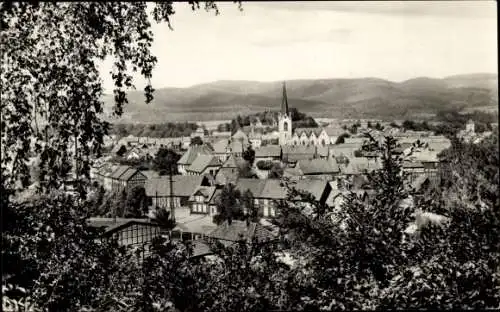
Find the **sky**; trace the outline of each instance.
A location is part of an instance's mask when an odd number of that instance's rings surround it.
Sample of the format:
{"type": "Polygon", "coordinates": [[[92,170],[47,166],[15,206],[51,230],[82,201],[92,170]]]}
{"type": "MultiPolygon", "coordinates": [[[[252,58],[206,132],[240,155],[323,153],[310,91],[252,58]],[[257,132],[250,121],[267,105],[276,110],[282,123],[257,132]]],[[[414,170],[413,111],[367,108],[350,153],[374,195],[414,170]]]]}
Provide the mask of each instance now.
{"type": "MultiPolygon", "coordinates": [[[[159,59],[153,73],[152,84],[155,89],[166,87],[187,87],[198,84],[220,80],[243,80],[272,81],[298,79],[377,77],[394,81],[400,81],[423,76],[440,78],[451,75],[469,73],[497,73],[497,17],[496,2],[483,0],[473,1],[405,1],[355,2],[243,2],[243,12],[233,3],[219,3],[220,15],[202,10],[193,12],[188,3],[174,3],[176,13],[171,17],[173,32],[164,24],[153,23],[154,43],[151,51],[159,59]]],[[[109,59],[100,65],[106,91],[110,91],[113,87],[110,75],[111,63],[109,59]]],[[[143,88],[146,82],[138,75],[136,79],[136,88],[143,88]]]]}

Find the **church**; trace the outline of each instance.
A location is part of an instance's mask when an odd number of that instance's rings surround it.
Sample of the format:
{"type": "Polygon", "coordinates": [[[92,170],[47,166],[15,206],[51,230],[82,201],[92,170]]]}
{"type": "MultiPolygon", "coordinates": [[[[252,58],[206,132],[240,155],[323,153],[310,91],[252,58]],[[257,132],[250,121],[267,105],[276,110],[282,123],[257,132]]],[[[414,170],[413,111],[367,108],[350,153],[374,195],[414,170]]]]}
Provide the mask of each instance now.
{"type": "Polygon", "coordinates": [[[334,127],[316,128],[296,128],[293,132],[292,127],[292,119],[289,110],[285,81],[283,84],[283,91],[281,107],[278,118],[279,145],[282,146],[288,145],[319,146],[325,146],[335,144],[337,140],[337,138],[345,132],[343,129],[334,127]]]}

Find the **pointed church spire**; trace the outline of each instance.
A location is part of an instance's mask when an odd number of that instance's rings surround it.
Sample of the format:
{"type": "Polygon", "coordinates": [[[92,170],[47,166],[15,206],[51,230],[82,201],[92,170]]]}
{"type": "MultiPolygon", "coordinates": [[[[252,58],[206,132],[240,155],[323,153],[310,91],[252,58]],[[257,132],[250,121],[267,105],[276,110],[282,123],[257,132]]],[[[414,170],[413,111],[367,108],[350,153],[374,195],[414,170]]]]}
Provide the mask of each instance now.
{"type": "Polygon", "coordinates": [[[286,85],[284,81],[283,84],[283,95],[281,107],[281,113],[287,115],[289,114],[288,105],[288,103],[286,91],[286,85]]]}

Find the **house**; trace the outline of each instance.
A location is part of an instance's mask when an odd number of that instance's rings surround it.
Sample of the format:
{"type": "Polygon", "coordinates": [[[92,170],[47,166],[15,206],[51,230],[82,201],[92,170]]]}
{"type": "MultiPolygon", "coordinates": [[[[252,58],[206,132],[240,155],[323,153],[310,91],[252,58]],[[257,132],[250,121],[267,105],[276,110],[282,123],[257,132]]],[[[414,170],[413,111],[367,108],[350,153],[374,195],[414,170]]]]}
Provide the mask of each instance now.
{"type": "Polygon", "coordinates": [[[207,155],[212,155],[213,151],[213,149],[209,146],[205,144],[204,145],[194,146],[190,146],[188,149],[182,156],[177,163],[179,173],[183,174],[187,174],[186,170],[194,161],[200,154],[207,155]]]}
{"type": "Polygon", "coordinates": [[[199,186],[188,199],[188,203],[190,207],[191,214],[208,214],[212,216],[217,213],[216,209],[215,198],[216,188],[212,186],[199,186]]]}
{"type": "Polygon", "coordinates": [[[226,161],[230,154],[230,146],[229,148],[230,139],[228,139],[224,138],[224,139],[217,140],[213,145],[213,155],[214,155],[219,158],[222,162],[226,161]]]}
{"type": "Polygon", "coordinates": [[[175,208],[188,205],[188,201],[191,196],[198,187],[204,185],[204,177],[200,176],[192,176],[176,175],[172,177],[172,191],[170,188],[170,177],[164,176],[158,178],[148,179],[145,184],[146,195],[148,198],[149,206],[150,210],[163,209],[169,210],[172,202],[175,208]]]}
{"type": "Polygon", "coordinates": [[[146,176],[136,169],[129,166],[119,166],[111,175],[111,188],[113,192],[118,192],[123,190],[128,191],[137,186],[144,186],[146,180],[146,176]]]}
{"type": "Polygon", "coordinates": [[[108,163],[105,163],[97,169],[95,173],[94,178],[99,184],[101,184],[106,191],[111,191],[112,189],[112,180],[111,175],[117,168],[118,167],[108,163]]]}
{"type": "Polygon", "coordinates": [[[277,206],[285,200],[287,199],[288,191],[281,181],[276,179],[268,179],[264,180],[265,184],[260,194],[258,195],[254,195],[254,200],[256,197],[259,201],[258,209],[262,212],[263,217],[275,217],[277,213],[277,206]]]}
{"type": "Polygon", "coordinates": [[[110,218],[87,218],[87,224],[91,227],[103,231],[99,237],[100,239],[117,241],[119,245],[125,246],[140,247],[144,248],[144,251],[141,251],[139,257],[141,259],[149,253],[149,248],[153,240],[154,239],[161,236],[163,231],[161,225],[151,220],[147,219],[110,218]]]}
{"type": "Polygon", "coordinates": [[[260,148],[256,148],[255,151],[255,161],[264,160],[281,160],[282,155],[282,151],[280,146],[278,145],[269,145],[265,146],[261,146],[260,148]]]}
{"type": "Polygon", "coordinates": [[[190,166],[186,168],[186,175],[200,175],[209,174],[214,177],[219,169],[222,165],[220,159],[213,155],[209,155],[199,154],[190,166]]]}

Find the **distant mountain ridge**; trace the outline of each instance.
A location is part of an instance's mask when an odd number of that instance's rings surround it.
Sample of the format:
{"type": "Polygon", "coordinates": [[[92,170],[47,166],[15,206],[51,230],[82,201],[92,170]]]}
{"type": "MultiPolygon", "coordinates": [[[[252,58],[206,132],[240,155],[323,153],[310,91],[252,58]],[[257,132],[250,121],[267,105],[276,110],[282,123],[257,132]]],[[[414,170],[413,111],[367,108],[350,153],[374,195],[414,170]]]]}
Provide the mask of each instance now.
{"type": "MultiPolygon", "coordinates": [[[[492,109],[498,106],[498,74],[467,74],[446,77],[441,79],[424,77],[419,77],[400,82],[393,82],[378,78],[340,79],[299,79],[286,81],[289,106],[314,117],[347,118],[372,118],[393,119],[428,117],[443,109],[492,109]]],[[[147,106],[144,102],[144,94],[140,91],[128,92],[129,104],[124,108],[124,116],[118,120],[110,120],[115,122],[152,123],[175,121],[202,121],[230,119],[238,115],[270,110],[278,110],[280,106],[282,82],[237,81],[224,80],[208,83],[200,84],[185,88],[163,88],[155,90],[153,102],[147,106]]],[[[108,113],[113,103],[113,97],[107,94],[104,99],[108,113]]]]}

